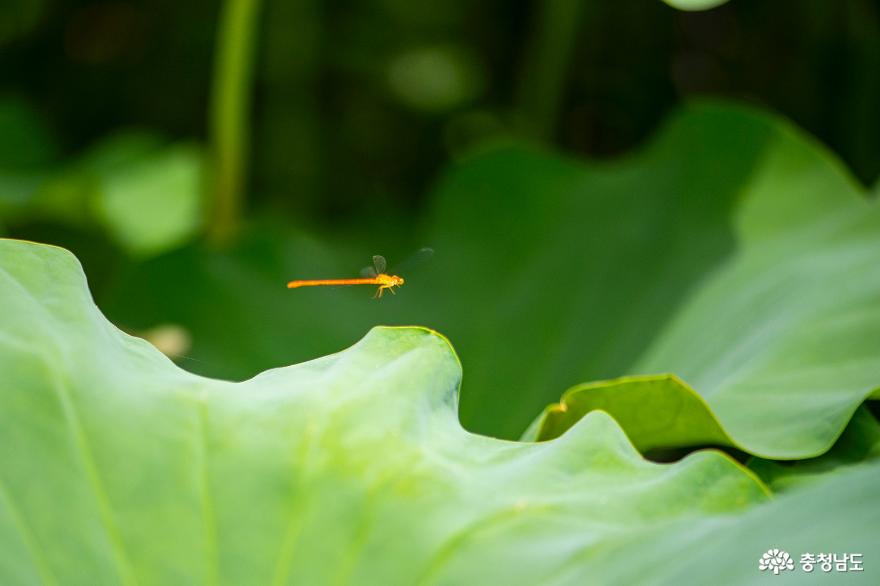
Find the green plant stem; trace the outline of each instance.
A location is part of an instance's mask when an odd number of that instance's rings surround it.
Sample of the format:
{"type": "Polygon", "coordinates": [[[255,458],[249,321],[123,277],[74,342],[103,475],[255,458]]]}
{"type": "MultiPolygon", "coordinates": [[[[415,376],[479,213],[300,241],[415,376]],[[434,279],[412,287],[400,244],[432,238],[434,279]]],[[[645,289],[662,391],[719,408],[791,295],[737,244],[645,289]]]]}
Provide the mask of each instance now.
{"type": "Polygon", "coordinates": [[[534,4],[540,10],[525,57],[515,109],[517,132],[525,136],[537,139],[548,139],[554,134],[570,66],[570,62],[585,4],[588,0],[544,0],[534,4]]]}
{"type": "Polygon", "coordinates": [[[212,158],[209,203],[206,207],[208,215],[208,238],[215,243],[227,243],[236,232],[239,223],[247,171],[247,160],[249,145],[249,115],[251,101],[252,67],[255,31],[261,0],[226,0],[223,6],[218,29],[210,117],[212,158]]]}

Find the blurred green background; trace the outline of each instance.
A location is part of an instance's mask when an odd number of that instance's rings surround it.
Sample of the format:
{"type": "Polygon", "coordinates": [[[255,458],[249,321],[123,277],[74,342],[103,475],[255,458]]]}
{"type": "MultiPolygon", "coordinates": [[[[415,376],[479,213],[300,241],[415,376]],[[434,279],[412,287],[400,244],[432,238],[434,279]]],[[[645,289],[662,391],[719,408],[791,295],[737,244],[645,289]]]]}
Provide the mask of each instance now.
{"type": "MultiPolygon", "coordinates": [[[[367,0],[358,3],[257,0],[168,2],[5,0],[0,18],[0,235],[65,245],[81,258],[98,304],[119,327],[154,340],[188,369],[213,376],[244,379],[264,369],[316,357],[351,344],[377,323],[420,323],[449,334],[465,365],[462,420],[474,430],[515,437],[546,401],[583,379],[623,375],[646,343],[633,331],[606,345],[594,340],[579,344],[590,360],[557,344],[574,322],[608,329],[630,304],[627,295],[571,297],[563,310],[547,284],[573,277],[585,288],[587,275],[601,269],[626,285],[627,271],[597,267],[570,255],[582,225],[557,232],[567,219],[556,196],[576,188],[574,165],[551,152],[605,162],[644,145],[674,109],[695,96],[718,96],[782,113],[829,146],[863,182],[873,184],[880,169],[880,2],[869,0],[736,0],[707,12],[680,12],[657,0],[506,2],[367,0]],[[392,265],[425,244],[436,248],[436,260],[418,268],[398,297],[374,303],[366,289],[285,291],[287,279],[355,276],[373,253],[385,253],[392,265]],[[612,308],[591,322],[578,303],[596,303],[596,298],[612,308]],[[490,416],[498,396],[510,396],[509,417],[490,416]],[[520,283],[521,270],[539,277],[520,283]]],[[[709,265],[731,247],[730,236],[714,206],[678,224],[700,226],[701,254],[684,262],[654,311],[644,310],[637,328],[648,339],[709,265]]],[[[721,149],[725,167],[698,181],[726,207],[756,153],[737,152],[719,122],[719,134],[671,133],[666,147],[715,160],[703,147],[721,149]]],[[[645,185],[645,202],[673,201],[676,188],[651,185],[670,163],[648,153],[638,167],[643,178],[609,188],[600,181],[593,188],[614,198],[645,185]]],[[[611,243],[624,231],[653,235],[650,221],[623,226],[612,213],[604,225],[611,243]]],[[[655,247],[648,237],[623,258],[633,266],[649,264],[655,247]]],[[[578,217],[603,217],[604,206],[597,204],[578,217]]],[[[637,197],[630,210],[647,208],[637,197]]]]}

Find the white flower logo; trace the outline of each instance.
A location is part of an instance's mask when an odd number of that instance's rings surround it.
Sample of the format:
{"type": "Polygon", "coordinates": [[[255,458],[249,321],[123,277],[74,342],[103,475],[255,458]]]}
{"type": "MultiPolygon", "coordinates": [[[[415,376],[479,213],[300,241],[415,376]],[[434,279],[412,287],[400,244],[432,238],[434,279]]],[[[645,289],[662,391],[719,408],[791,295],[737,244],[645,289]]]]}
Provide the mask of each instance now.
{"type": "Polygon", "coordinates": [[[778,575],[782,571],[794,569],[794,564],[788,552],[774,548],[773,547],[763,554],[759,562],[759,570],[764,571],[770,569],[774,575],[778,575]]]}

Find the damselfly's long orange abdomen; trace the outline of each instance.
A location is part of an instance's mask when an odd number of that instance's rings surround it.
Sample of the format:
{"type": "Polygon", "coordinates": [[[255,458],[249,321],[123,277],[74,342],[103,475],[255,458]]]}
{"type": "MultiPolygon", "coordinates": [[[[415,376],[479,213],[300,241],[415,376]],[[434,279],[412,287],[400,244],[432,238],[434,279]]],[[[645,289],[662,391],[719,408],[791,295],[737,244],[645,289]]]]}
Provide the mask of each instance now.
{"type": "Polygon", "coordinates": [[[386,264],[385,258],[376,254],[373,258],[373,266],[367,270],[372,275],[364,278],[344,279],[295,280],[288,283],[287,287],[292,289],[296,288],[314,286],[368,285],[377,285],[378,287],[375,297],[381,297],[385,289],[394,294],[394,287],[402,286],[405,282],[401,276],[385,274],[386,264]]]}

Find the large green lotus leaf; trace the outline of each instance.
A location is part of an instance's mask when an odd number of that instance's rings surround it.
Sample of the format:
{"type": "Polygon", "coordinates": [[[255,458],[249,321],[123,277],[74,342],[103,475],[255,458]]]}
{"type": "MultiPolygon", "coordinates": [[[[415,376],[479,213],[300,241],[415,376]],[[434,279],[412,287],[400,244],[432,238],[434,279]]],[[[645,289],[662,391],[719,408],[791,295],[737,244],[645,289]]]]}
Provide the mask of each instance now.
{"type": "MultiPolygon", "coordinates": [[[[455,340],[468,373],[460,414],[466,427],[494,435],[517,438],[535,414],[573,385],[629,375],[659,375],[668,384],[654,389],[651,406],[640,411],[647,428],[625,427],[638,444],[730,443],[755,454],[777,458],[811,457],[829,448],[856,408],[880,380],[880,325],[876,314],[880,292],[880,230],[877,212],[859,187],[828,152],[774,116],[729,104],[697,103],[677,113],[648,145],[635,154],[610,162],[584,163],[522,146],[497,146],[459,163],[439,185],[421,226],[389,219],[319,239],[297,231],[281,239],[265,229],[229,253],[188,249],[140,266],[106,297],[109,313],[120,322],[136,329],[173,321],[191,331],[195,342],[187,368],[236,379],[252,375],[260,369],[329,353],[374,324],[423,323],[441,330],[455,340]],[[437,249],[433,263],[410,275],[399,295],[373,302],[370,290],[285,290],[287,278],[352,276],[373,252],[384,252],[394,261],[424,243],[437,249]],[[691,407],[704,409],[699,426],[688,420],[674,421],[680,398],[693,390],[691,407]],[[648,419],[655,415],[690,435],[679,437],[648,419]]],[[[620,396],[624,407],[603,403],[616,417],[644,399],[620,396]]]]}
{"type": "Polygon", "coordinates": [[[707,404],[698,426],[705,428],[716,419],[721,426],[695,443],[730,437],[737,446],[752,453],[775,458],[811,457],[828,449],[860,403],[880,384],[880,211],[828,154],[777,119],[716,105],[692,107],[636,159],[597,169],[557,163],[554,171],[545,170],[553,163],[520,155],[486,156],[452,177],[441,194],[437,216],[451,236],[437,244],[461,262],[463,275],[484,273],[470,304],[482,309],[451,331],[465,358],[503,356],[518,367],[469,373],[468,382],[479,389],[469,406],[478,413],[490,410],[491,399],[529,389],[515,410],[578,371],[582,380],[629,374],[671,373],[640,414],[652,433],[675,434],[655,419],[663,419],[685,434],[700,433],[692,421],[674,421],[687,384],[702,396],[685,411],[695,415],[707,404]],[[507,171],[487,178],[492,163],[507,171]]]}
{"type": "MultiPolygon", "coordinates": [[[[599,410],[609,413],[626,429],[630,439],[642,453],[673,448],[713,445],[717,446],[740,447],[736,440],[729,435],[702,397],[673,375],[627,376],[613,381],[600,381],[579,385],[567,391],[560,402],[548,406],[523,435],[522,440],[542,441],[559,436],[590,411],[599,410]]],[[[877,457],[880,452],[875,446],[880,442],[880,427],[866,408],[861,408],[851,419],[832,449],[820,457],[810,458],[797,465],[783,464],[760,458],[754,458],[751,465],[774,490],[846,466],[877,457]]]]}
{"type": "Polygon", "coordinates": [[[283,584],[379,584],[546,583],[564,568],[581,582],[596,559],[589,552],[610,553],[645,534],[686,519],[693,523],[708,523],[766,499],[764,487],[742,467],[720,452],[698,452],[673,465],[645,462],[610,416],[598,412],[583,419],[561,438],[545,443],[516,443],[470,434],[459,425],[456,410],[461,367],[447,339],[424,328],[377,328],[348,350],[300,365],[269,371],[241,384],[212,380],[182,371],[145,341],[125,335],[104,319],[91,300],[76,260],[63,249],[0,239],[0,462],[0,580],[4,583],[283,584]]]}
{"type": "Polygon", "coordinates": [[[820,454],[828,448],[860,402],[880,385],[880,209],[858,192],[834,184],[832,176],[824,176],[805,151],[774,149],[765,166],[756,176],[736,216],[741,249],[697,292],[634,368],[645,373],[662,369],[674,372],[700,392],[731,436],[752,453],[779,458],[794,458],[820,454]],[[779,180],[788,174],[786,190],[779,180]]]}
{"type": "Polygon", "coordinates": [[[582,384],[566,391],[561,401],[547,407],[524,434],[523,439],[541,441],[558,437],[586,414],[595,410],[602,410],[613,416],[626,430],[633,444],[643,453],[653,450],[702,445],[735,446],[737,442],[727,434],[703,399],[674,375],[647,375],[626,377],[611,381],[601,381],[582,384]]]}
{"type": "MultiPolygon", "coordinates": [[[[615,381],[603,381],[581,385],[567,391],[560,403],[549,406],[525,433],[522,439],[530,441],[542,441],[558,437],[589,412],[599,410],[609,413],[626,430],[631,441],[643,453],[663,455],[665,449],[707,445],[737,447],[736,443],[724,430],[702,398],[675,377],[667,375],[626,377],[615,381]]],[[[749,467],[774,491],[784,490],[816,479],[825,474],[872,460],[880,456],[880,425],[867,408],[860,407],[830,450],[818,457],[790,462],[781,462],[755,457],[750,460],[749,467]]]]}
{"type": "Polygon", "coordinates": [[[847,427],[831,449],[820,457],[792,462],[780,462],[759,458],[752,458],[748,463],[748,467],[752,470],[774,491],[786,491],[817,480],[832,472],[836,473],[844,469],[859,465],[880,458],[880,424],[867,408],[861,407],[855,414],[847,427]]]}
{"type": "MultiPolygon", "coordinates": [[[[759,157],[729,212],[736,248],[689,297],[670,323],[663,326],[633,365],[624,370],[634,373],[671,372],[694,388],[703,399],[688,401],[684,416],[698,416],[699,422],[676,420],[688,390],[676,377],[663,377],[659,388],[627,389],[626,405],[651,397],[633,418],[640,418],[648,430],[632,429],[633,435],[663,434],[662,443],[681,431],[680,445],[732,438],[734,444],[752,453],[775,458],[800,458],[818,455],[829,448],[856,408],[880,383],[880,211],[825,154],[784,126],[753,118],[750,125],[740,121],[736,134],[765,130],[759,157]],[[720,425],[708,430],[716,419],[720,425]]],[[[608,368],[616,352],[634,346],[622,342],[629,335],[650,335],[650,325],[672,276],[689,266],[686,253],[670,245],[664,255],[665,236],[641,236],[660,251],[654,254],[639,250],[639,264],[619,258],[620,246],[609,246],[617,266],[605,271],[577,269],[577,273],[591,277],[612,275],[579,289],[579,300],[592,315],[578,320],[578,305],[564,303],[584,337],[583,344],[556,345],[539,360],[559,362],[558,353],[579,350],[594,374],[608,368]],[[604,298],[616,294],[629,303],[626,312],[611,312],[620,322],[606,326],[597,309],[615,307],[604,298]],[[597,331],[604,335],[597,344],[589,333],[597,331]],[[645,327],[639,332],[637,319],[644,319],[645,327]],[[635,282],[621,288],[628,278],[635,282]]],[[[698,255],[710,254],[700,233],[713,223],[704,219],[692,234],[685,219],[658,225],[677,232],[682,245],[698,255]]],[[[701,184],[697,202],[671,198],[665,202],[669,215],[679,206],[693,213],[713,197],[701,184]]],[[[576,277],[551,279],[546,288],[556,291],[571,287],[576,277]]],[[[555,318],[546,324],[546,336],[565,328],[555,318]]],[[[597,391],[612,394],[604,385],[591,385],[581,396],[597,391]]],[[[526,272],[537,279],[547,279],[537,268],[526,272]]],[[[698,173],[688,173],[692,182],[683,182],[685,195],[698,173]]],[[[518,252],[508,239],[501,239],[514,255],[518,252]]],[[[627,226],[617,221],[613,229],[623,231],[627,226]]],[[[706,208],[697,217],[712,219],[706,208]]],[[[498,227],[492,233],[500,236],[504,230],[498,227]]]]}
{"type": "MultiPolygon", "coordinates": [[[[876,490],[880,485],[880,463],[862,464],[839,475],[824,478],[802,489],[781,495],[768,505],[753,508],[742,515],[717,518],[707,522],[693,523],[686,520],[644,535],[607,555],[600,555],[590,569],[593,576],[614,576],[606,583],[663,585],[672,584],[867,584],[877,584],[880,572],[871,560],[880,545],[880,507],[876,507],[876,490]],[[808,574],[799,564],[802,554],[820,554],[839,555],[861,553],[863,571],[838,571],[835,567],[825,573],[818,565],[808,574]],[[773,547],[789,553],[795,568],[776,575],[758,570],[758,563],[763,554],[773,547]]],[[[575,583],[576,561],[571,564],[567,582],[561,579],[556,583],[575,583]]]]}
{"type": "MultiPolygon", "coordinates": [[[[674,465],[644,461],[611,417],[597,411],[583,418],[558,439],[540,443],[511,442],[470,434],[457,423],[456,407],[461,368],[447,340],[425,328],[376,328],[349,350],[299,365],[269,371],[241,384],[211,380],[182,371],[146,342],[123,334],[104,319],[91,300],[76,260],[62,249],[0,239],[0,448],[0,582],[14,584],[44,583],[419,584],[664,584],[675,578],[696,583],[736,584],[758,580],[757,559],[770,546],[799,551],[871,552],[880,537],[875,495],[880,486],[880,467],[865,467],[767,503],[763,487],[725,454],[697,451],[674,465]]],[[[877,571],[868,564],[865,573],[846,576],[852,583],[877,583],[877,571]]]]}

